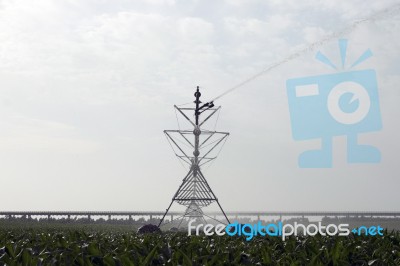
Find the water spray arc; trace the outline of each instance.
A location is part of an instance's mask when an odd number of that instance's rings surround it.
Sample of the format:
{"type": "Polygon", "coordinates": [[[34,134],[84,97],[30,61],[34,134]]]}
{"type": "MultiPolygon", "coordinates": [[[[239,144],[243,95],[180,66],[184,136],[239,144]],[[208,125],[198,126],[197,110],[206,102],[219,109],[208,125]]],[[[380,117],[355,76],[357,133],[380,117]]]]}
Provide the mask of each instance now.
{"type": "Polygon", "coordinates": [[[395,16],[400,14],[400,4],[397,3],[384,9],[373,13],[366,17],[357,20],[343,28],[339,30],[325,36],[321,39],[308,45],[305,47],[288,55],[282,59],[270,65],[264,69],[234,86],[228,89],[212,99],[211,102],[213,102],[221,98],[243,86],[264,75],[286,63],[291,61],[307,53],[312,51],[330,41],[336,39],[352,32],[361,25],[368,23],[385,19],[395,16]]]}
{"type": "Polygon", "coordinates": [[[174,195],[171,202],[160,221],[158,226],[160,227],[174,202],[186,206],[186,211],[181,217],[181,222],[186,218],[199,218],[204,220],[205,215],[202,209],[212,203],[216,202],[227,222],[230,223],[216,196],[212,190],[203,174],[201,167],[206,164],[216,159],[218,154],[214,155],[216,149],[224,144],[229,134],[228,132],[221,132],[213,130],[208,130],[204,128],[205,123],[220,110],[221,107],[216,107],[213,102],[208,102],[204,104],[200,101],[201,94],[198,86],[195,95],[194,108],[189,108],[174,106],[178,112],[193,128],[193,130],[165,130],[164,132],[174,151],[177,158],[189,165],[189,171],[183,180],[180,186],[174,195]],[[192,112],[194,112],[194,120],[189,117],[193,117],[192,112]],[[192,154],[187,151],[188,147],[192,154]]]}

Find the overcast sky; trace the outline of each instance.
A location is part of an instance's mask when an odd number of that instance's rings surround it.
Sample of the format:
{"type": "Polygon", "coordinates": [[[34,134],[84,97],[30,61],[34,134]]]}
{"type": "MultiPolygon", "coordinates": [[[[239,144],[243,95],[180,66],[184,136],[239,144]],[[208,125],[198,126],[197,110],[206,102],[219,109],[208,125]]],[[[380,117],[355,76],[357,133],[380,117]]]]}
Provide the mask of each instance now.
{"type": "MultiPolygon", "coordinates": [[[[186,172],[173,155],[162,130],[177,128],[173,105],[192,101],[196,85],[202,86],[204,100],[209,100],[292,53],[371,14],[400,2],[391,0],[282,1],[232,0],[218,1],[166,0],[133,1],[129,0],[89,1],[10,1],[0,0],[0,194],[1,210],[165,210],[186,172]]],[[[275,211],[304,210],[399,210],[400,194],[399,144],[400,90],[400,16],[398,12],[361,25],[339,38],[348,38],[348,61],[352,62],[369,47],[374,55],[354,70],[375,69],[377,74],[383,130],[359,135],[360,142],[376,146],[382,152],[382,162],[378,164],[347,164],[346,159],[346,137],[334,137],[333,167],[326,169],[300,169],[296,160],[302,151],[320,146],[319,140],[293,141],[286,91],[286,79],[323,74],[333,74],[338,72],[314,59],[318,49],[335,63],[341,62],[336,38],[284,64],[215,102],[222,107],[217,128],[231,134],[218,160],[204,172],[224,208],[231,211],[247,210],[275,211]]]]}

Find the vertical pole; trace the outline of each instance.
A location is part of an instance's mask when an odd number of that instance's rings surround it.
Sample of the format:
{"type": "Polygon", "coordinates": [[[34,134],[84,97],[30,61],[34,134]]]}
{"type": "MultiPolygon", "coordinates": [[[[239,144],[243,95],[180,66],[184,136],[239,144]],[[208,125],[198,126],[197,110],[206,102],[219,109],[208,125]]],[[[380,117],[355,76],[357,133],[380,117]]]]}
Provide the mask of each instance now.
{"type": "MultiPolygon", "coordinates": [[[[199,141],[201,132],[199,127],[200,107],[200,102],[201,104],[200,98],[201,94],[199,90],[199,86],[197,86],[197,89],[194,95],[196,97],[195,104],[196,105],[195,112],[195,127],[193,132],[195,141],[193,156],[194,154],[194,160],[192,161],[193,173],[193,187],[192,198],[197,198],[197,191],[198,173],[199,169],[198,162],[198,157],[200,153],[199,150],[199,141]]],[[[199,205],[195,204],[196,207],[195,214],[198,210],[198,206],[199,205]]],[[[189,204],[190,207],[192,202],[192,200],[189,204]]]]}
{"type": "Polygon", "coordinates": [[[200,99],[201,94],[199,90],[199,86],[197,86],[197,89],[194,95],[195,95],[196,99],[195,102],[196,106],[195,111],[195,123],[196,121],[195,125],[198,126],[199,122],[199,115],[200,117],[199,107],[200,103],[201,103],[199,99],[200,99]]]}

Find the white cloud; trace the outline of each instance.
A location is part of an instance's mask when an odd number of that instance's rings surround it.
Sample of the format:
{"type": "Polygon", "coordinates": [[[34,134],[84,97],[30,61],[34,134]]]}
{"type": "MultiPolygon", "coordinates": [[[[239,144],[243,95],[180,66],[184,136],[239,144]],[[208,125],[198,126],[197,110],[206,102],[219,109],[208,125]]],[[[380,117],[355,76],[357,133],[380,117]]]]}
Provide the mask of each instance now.
{"type": "Polygon", "coordinates": [[[100,149],[100,144],[93,140],[81,138],[83,137],[79,135],[79,129],[71,125],[52,121],[38,119],[15,115],[5,116],[3,114],[0,137],[0,149],[4,152],[18,152],[22,153],[27,152],[35,152],[66,153],[81,154],[94,153],[100,149]]]}

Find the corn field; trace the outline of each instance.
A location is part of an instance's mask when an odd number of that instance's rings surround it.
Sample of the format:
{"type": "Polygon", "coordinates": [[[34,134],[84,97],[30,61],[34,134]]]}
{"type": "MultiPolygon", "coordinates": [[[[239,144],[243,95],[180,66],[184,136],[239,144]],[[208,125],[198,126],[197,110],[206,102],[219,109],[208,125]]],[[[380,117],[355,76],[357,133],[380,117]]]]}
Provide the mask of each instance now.
{"type": "Polygon", "coordinates": [[[60,228],[42,227],[44,228],[0,228],[0,265],[151,265],[400,265],[400,232],[385,232],[384,236],[376,237],[351,235],[347,237],[325,237],[318,235],[314,237],[292,237],[284,241],[277,237],[255,237],[252,241],[247,241],[241,237],[217,236],[189,236],[184,232],[170,232],[147,234],[137,234],[135,230],[123,230],[83,228],[64,227],[60,228]]]}

